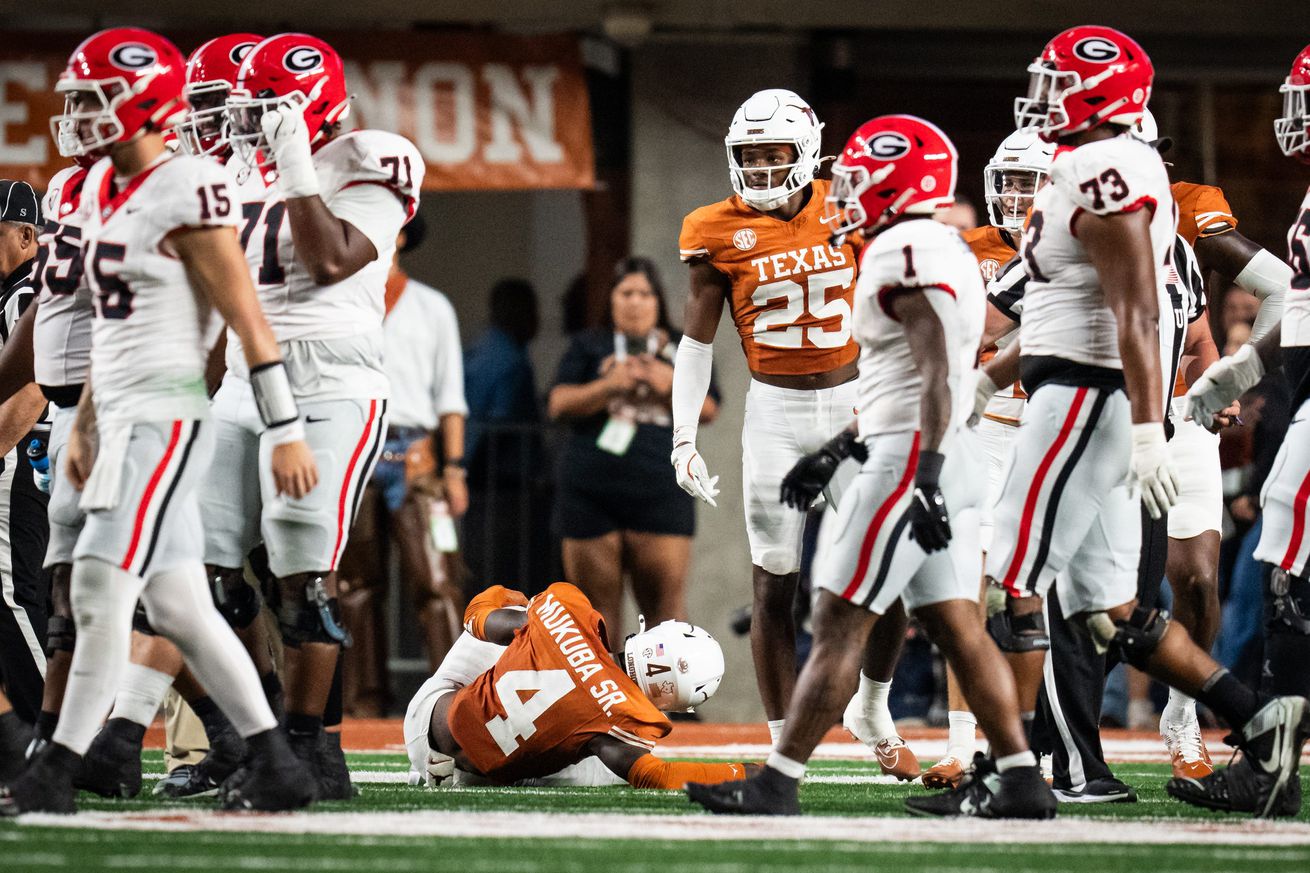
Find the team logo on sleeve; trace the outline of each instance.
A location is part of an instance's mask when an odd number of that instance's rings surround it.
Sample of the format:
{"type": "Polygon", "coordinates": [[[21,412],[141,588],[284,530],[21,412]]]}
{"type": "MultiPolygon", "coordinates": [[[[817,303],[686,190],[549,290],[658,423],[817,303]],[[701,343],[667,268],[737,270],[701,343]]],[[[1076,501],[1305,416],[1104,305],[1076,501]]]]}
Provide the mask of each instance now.
{"type": "Polygon", "coordinates": [[[875,134],[868,140],[867,149],[870,156],[882,160],[893,160],[907,154],[911,147],[910,140],[900,133],[892,131],[875,134]]]}
{"type": "Polygon", "coordinates": [[[983,277],[984,281],[989,281],[994,278],[998,271],[1000,265],[996,258],[986,258],[980,264],[980,270],[983,277]]]}
{"type": "Polygon", "coordinates": [[[1108,63],[1118,58],[1121,53],[1119,47],[1112,41],[1103,37],[1095,36],[1083,39],[1076,43],[1072,50],[1077,57],[1093,63],[1108,63]]]}
{"type": "Polygon", "coordinates": [[[748,228],[744,228],[735,232],[733,236],[733,243],[736,248],[742,251],[747,251],[753,248],[757,242],[757,237],[755,232],[748,228]]]}
{"type": "Polygon", "coordinates": [[[143,43],[125,43],[116,47],[110,52],[109,59],[116,66],[122,69],[132,71],[143,69],[156,63],[157,55],[153,49],[143,43]]]}
{"type": "Polygon", "coordinates": [[[297,74],[301,74],[313,71],[321,67],[323,62],[322,54],[315,48],[308,46],[299,46],[288,51],[284,58],[284,66],[290,71],[297,74]]]}

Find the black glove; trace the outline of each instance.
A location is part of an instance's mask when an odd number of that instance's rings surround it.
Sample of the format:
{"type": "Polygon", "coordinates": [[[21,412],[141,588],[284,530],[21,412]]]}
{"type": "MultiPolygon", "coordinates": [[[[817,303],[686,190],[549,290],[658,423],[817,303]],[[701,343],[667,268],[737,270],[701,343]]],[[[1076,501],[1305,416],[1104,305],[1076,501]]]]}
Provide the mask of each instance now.
{"type": "Polygon", "coordinates": [[[842,460],[850,457],[862,464],[868,459],[867,449],[851,430],[844,430],[818,450],[802,457],[785,476],[781,485],[780,502],[792,508],[805,512],[828,484],[842,460]]]}
{"type": "Polygon", "coordinates": [[[909,510],[911,536],[926,552],[931,553],[945,548],[952,537],[946,504],[939,485],[940,472],[944,462],[944,456],[939,452],[925,451],[920,453],[911,504],[909,510]]]}

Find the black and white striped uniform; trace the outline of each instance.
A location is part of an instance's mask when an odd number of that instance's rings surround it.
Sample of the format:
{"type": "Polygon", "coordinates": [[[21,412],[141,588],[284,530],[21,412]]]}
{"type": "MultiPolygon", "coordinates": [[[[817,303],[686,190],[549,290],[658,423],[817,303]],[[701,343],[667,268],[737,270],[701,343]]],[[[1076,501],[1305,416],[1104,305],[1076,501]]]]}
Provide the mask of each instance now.
{"type": "MultiPolygon", "coordinates": [[[[31,433],[20,439],[0,460],[0,678],[15,709],[24,721],[34,722],[40,709],[46,661],[44,653],[49,587],[42,565],[49,536],[47,517],[48,496],[36,487],[26,451],[31,439],[48,440],[49,426],[45,412],[31,433]]],[[[34,261],[27,261],[0,282],[0,346],[7,343],[13,328],[34,297],[33,277],[34,261]]]]}

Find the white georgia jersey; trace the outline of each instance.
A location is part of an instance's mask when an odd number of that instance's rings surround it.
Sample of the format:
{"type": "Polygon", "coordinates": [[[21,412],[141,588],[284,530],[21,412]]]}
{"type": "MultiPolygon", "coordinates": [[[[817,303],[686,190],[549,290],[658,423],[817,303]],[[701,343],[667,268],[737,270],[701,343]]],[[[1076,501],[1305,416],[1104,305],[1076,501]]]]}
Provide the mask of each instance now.
{"type": "Polygon", "coordinates": [[[1165,167],[1155,149],[1125,134],[1058,152],[1051,166],[1050,182],[1037,192],[1029,224],[1024,234],[1021,251],[1029,281],[1026,291],[1021,336],[1024,357],[1050,356],[1089,366],[1122,370],[1115,315],[1107,305],[1096,271],[1073,229],[1073,223],[1084,211],[1103,216],[1151,208],[1150,235],[1157,272],[1157,288],[1164,294],[1165,267],[1173,247],[1177,217],[1165,167]]]}
{"type": "Polygon", "coordinates": [[[198,298],[188,279],[183,263],[171,249],[166,237],[179,228],[238,227],[241,217],[234,178],[226,168],[211,159],[177,154],[163,156],[161,160],[124,183],[116,180],[111,160],[100,160],[88,175],[82,205],[85,222],[84,267],[91,286],[95,311],[92,340],[92,388],[98,417],[105,421],[146,421],[206,418],[208,402],[204,376],[207,351],[203,340],[212,314],[209,302],[198,298]]]}
{"type": "Polygon", "coordinates": [[[1308,189],[1296,220],[1288,231],[1289,264],[1293,267],[1293,274],[1285,300],[1281,332],[1281,345],[1283,349],[1284,368],[1292,388],[1293,396],[1292,410],[1298,410],[1310,396],[1310,189],[1308,189]]]}
{"type": "Polygon", "coordinates": [[[1159,325],[1161,344],[1160,354],[1163,380],[1162,393],[1163,410],[1166,417],[1172,416],[1172,399],[1185,346],[1188,327],[1205,313],[1207,304],[1204,277],[1192,248],[1181,235],[1177,235],[1169,263],[1164,267],[1165,287],[1159,303],[1159,325]]]}
{"type": "Polygon", "coordinates": [[[34,277],[39,288],[39,306],[33,325],[34,380],[41,385],[51,387],[78,386],[85,382],[90,363],[93,313],[91,295],[82,264],[82,232],[79,207],[85,190],[86,168],[74,166],[61,170],[50,181],[42,205],[45,223],[40,236],[39,275],[34,277]]]}
{"type": "Polygon", "coordinates": [[[904,288],[924,291],[941,323],[949,359],[948,381],[952,400],[952,432],[971,415],[977,378],[976,367],[985,318],[986,293],[976,259],[955,229],[925,217],[897,223],[878,233],[864,251],[856,287],[853,329],[860,346],[858,423],[860,437],[919,429],[921,380],[903,329],[891,310],[894,296],[904,288]]]}
{"type": "MultiPolygon", "coordinates": [[[[417,208],[425,164],[413,143],[397,134],[374,130],[358,130],[333,138],[313,153],[323,201],[335,216],[350,223],[373,243],[378,257],[342,282],[327,286],[316,285],[307,269],[297,260],[285,203],[276,183],[267,185],[260,210],[246,203],[242,239],[263,312],[281,345],[298,399],[387,397],[388,383],[382,367],[382,323],[385,312],[385,285],[394,254],[396,237],[417,208]],[[326,344],[306,349],[304,342],[326,344]]],[[[246,379],[248,370],[238,342],[228,333],[227,363],[229,372],[246,379]]]]}

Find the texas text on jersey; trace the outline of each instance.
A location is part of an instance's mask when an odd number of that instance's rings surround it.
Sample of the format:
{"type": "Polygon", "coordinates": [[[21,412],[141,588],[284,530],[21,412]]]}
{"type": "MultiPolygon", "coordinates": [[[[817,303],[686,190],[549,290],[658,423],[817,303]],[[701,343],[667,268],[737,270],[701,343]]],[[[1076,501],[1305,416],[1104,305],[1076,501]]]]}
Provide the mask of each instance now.
{"type": "Polygon", "coordinates": [[[736,195],[692,212],[684,220],[679,242],[682,261],[706,260],[732,283],[731,310],[751,370],[770,375],[795,375],[827,372],[854,361],[859,352],[851,334],[852,299],[859,249],[855,236],[836,246],[830,244],[830,231],[821,219],[830,182],[816,179],[811,185],[808,202],[794,218],[786,222],[757,211],[736,195]]]}

